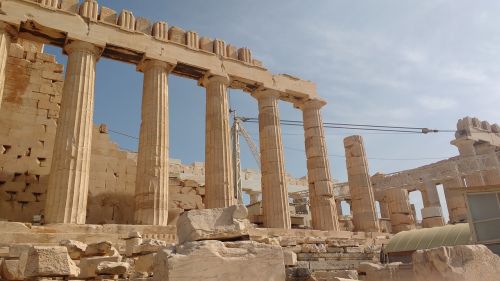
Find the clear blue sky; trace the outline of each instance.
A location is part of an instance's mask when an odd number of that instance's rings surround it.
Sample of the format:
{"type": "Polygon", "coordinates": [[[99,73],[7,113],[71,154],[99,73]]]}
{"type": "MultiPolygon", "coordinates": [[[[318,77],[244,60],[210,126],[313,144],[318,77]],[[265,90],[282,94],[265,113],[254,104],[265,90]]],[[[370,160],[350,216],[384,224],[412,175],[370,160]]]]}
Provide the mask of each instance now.
{"type": "MultiPolygon", "coordinates": [[[[457,119],[470,115],[493,123],[500,121],[499,103],[500,47],[500,2],[490,1],[441,0],[405,1],[394,0],[342,1],[333,0],[299,1],[226,0],[210,1],[195,0],[173,1],[148,0],[144,1],[114,0],[99,2],[116,10],[127,9],[152,21],[163,20],[187,30],[196,30],[200,35],[223,39],[230,44],[249,47],[255,57],[274,73],[287,73],[316,82],[319,94],[330,102],[323,110],[324,120],[332,122],[384,124],[449,129],[454,129],[457,119]]],[[[346,179],[343,137],[357,133],[364,136],[371,172],[391,172],[423,165],[439,160],[422,158],[443,158],[457,155],[457,150],[448,143],[454,136],[449,133],[430,135],[396,135],[330,129],[326,130],[333,176],[341,181],[346,179]],[[421,160],[386,160],[399,158],[421,160]]],[[[95,123],[106,123],[110,128],[136,136],[139,134],[142,75],[131,65],[101,59],[97,68],[95,111],[95,123]]],[[[170,84],[170,156],[186,163],[204,160],[204,89],[197,86],[195,81],[171,76],[170,84]]],[[[287,171],[298,178],[306,174],[302,129],[295,127],[283,127],[283,138],[287,171]]],[[[240,91],[231,91],[231,106],[244,116],[257,117],[257,105],[253,98],[240,91]]],[[[282,119],[301,120],[300,112],[285,103],[280,103],[282,119]]],[[[113,139],[124,148],[136,151],[137,141],[112,134],[113,139]]],[[[253,168],[257,166],[243,144],[243,167],[253,168]]],[[[248,124],[247,128],[258,141],[257,125],[248,124]]],[[[47,50],[60,54],[60,50],[49,48],[47,50]]],[[[60,62],[66,61],[59,55],[60,62]]]]}

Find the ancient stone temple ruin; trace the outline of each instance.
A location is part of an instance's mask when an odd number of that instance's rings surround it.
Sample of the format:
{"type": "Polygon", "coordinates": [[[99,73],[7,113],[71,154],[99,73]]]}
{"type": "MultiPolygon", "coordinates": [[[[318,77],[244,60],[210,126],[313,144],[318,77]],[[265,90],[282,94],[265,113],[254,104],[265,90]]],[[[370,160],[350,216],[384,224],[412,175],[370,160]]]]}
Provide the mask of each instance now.
{"type": "Polygon", "coordinates": [[[476,272],[496,273],[475,265],[481,260],[474,255],[487,259],[485,265],[498,269],[499,259],[482,245],[420,249],[413,254],[413,267],[386,265],[382,245],[391,242],[393,234],[418,228],[431,228],[445,225],[436,189],[437,184],[444,185],[451,223],[467,222],[468,208],[461,187],[500,185],[500,134],[498,126],[470,118],[460,119],[454,144],[459,148],[460,156],[416,169],[388,175],[376,174],[371,177],[363,140],[359,135],[344,139],[349,183],[333,183],[320,109],[327,103],[318,95],[314,84],[290,75],[270,73],[248,48],[240,47],[162,22],[152,22],[125,10],[117,12],[93,0],[0,0],[0,280],[49,280],[53,279],[94,280],[346,280],[380,280],[377,276],[396,271],[406,278],[423,278],[414,271],[434,262],[432,251],[457,252],[470,259],[448,261],[455,266],[474,264],[476,272]],[[93,124],[95,70],[100,58],[116,60],[143,73],[142,113],[138,152],[124,151],[110,140],[106,124],[93,124]],[[206,89],[205,163],[184,164],[169,157],[168,79],[171,74],[195,80],[206,89]],[[240,205],[235,191],[228,102],[228,88],[244,90],[258,102],[261,172],[243,170],[243,190],[250,195],[250,205],[240,205]],[[278,101],[291,102],[302,114],[308,176],[297,180],[286,174],[278,101]],[[417,222],[407,194],[415,190],[423,191],[422,223],[417,222]],[[53,55],[44,52],[44,45],[58,46],[67,57],[67,65],[59,64],[53,55]],[[342,216],[341,201],[351,202],[351,216],[342,216]]]}

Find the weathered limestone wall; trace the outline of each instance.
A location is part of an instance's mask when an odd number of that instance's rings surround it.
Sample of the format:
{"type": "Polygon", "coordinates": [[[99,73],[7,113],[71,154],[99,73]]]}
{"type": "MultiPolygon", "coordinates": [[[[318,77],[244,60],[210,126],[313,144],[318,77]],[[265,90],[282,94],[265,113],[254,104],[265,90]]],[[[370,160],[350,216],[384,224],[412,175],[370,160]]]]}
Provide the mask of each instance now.
{"type": "Polygon", "coordinates": [[[6,70],[5,90],[0,115],[0,170],[0,218],[24,221],[31,221],[32,216],[43,212],[45,197],[45,192],[48,180],[55,134],[63,83],[63,66],[56,63],[55,58],[51,55],[24,50],[20,44],[12,44],[6,70]]]}
{"type": "MultiPolygon", "coordinates": [[[[62,97],[63,75],[63,65],[56,63],[54,56],[39,52],[44,48],[39,44],[34,44],[28,41],[22,41],[18,44],[12,44],[6,70],[6,86],[0,114],[0,220],[31,222],[34,215],[44,214],[45,193],[47,188],[60,103],[62,97]]],[[[122,150],[110,140],[105,126],[94,126],[93,133],[86,223],[95,224],[113,223],[126,224],[133,224],[135,179],[136,177],[137,153],[122,150]]],[[[181,211],[203,207],[202,197],[204,193],[203,184],[198,181],[189,181],[181,178],[181,174],[193,175],[204,174],[203,163],[186,166],[174,160],[170,163],[170,209],[173,214],[177,214],[181,211]]],[[[172,215],[170,221],[175,221],[176,215],[172,215]]]]}
{"type": "Polygon", "coordinates": [[[454,140],[450,143],[458,148],[459,155],[448,159],[416,168],[389,174],[376,174],[371,177],[372,185],[376,192],[391,188],[403,188],[409,191],[421,190],[426,208],[421,212],[427,216],[424,225],[429,226],[442,225],[440,206],[435,186],[442,184],[444,189],[450,219],[450,223],[466,222],[467,212],[464,198],[456,188],[500,184],[500,125],[482,121],[477,118],[466,117],[458,120],[454,140]]]}

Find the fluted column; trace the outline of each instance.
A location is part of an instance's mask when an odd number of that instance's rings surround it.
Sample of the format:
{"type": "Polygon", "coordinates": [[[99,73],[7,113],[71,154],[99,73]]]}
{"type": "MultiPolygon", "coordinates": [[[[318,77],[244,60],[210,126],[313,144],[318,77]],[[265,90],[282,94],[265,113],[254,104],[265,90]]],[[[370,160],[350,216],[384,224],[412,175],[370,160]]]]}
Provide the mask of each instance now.
{"type": "Polygon", "coordinates": [[[408,230],[415,229],[415,219],[409,199],[409,195],[407,190],[399,188],[392,188],[384,190],[384,201],[387,203],[392,227],[392,232],[397,233],[408,230]]]}
{"type": "Polygon", "coordinates": [[[55,140],[51,170],[49,181],[45,211],[46,221],[50,223],[74,223],[85,224],[87,202],[93,121],[94,87],[96,62],[101,51],[92,44],[79,41],[73,41],[65,46],[65,51],[68,55],[67,67],[63,89],[60,113],[55,140]]]}
{"type": "Polygon", "coordinates": [[[462,193],[458,188],[464,187],[461,179],[457,173],[457,177],[455,178],[448,179],[443,182],[443,187],[447,204],[449,215],[450,223],[453,224],[467,221],[467,211],[468,213],[465,197],[462,193]]]}
{"type": "Polygon", "coordinates": [[[299,105],[303,112],[303,116],[306,154],[307,160],[310,206],[313,229],[324,230],[339,230],[338,218],[333,191],[333,184],[331,176],[327,149],[327,145],[325,139],[321,114],[320,110],[326,103],[319,100],[309,100],[299,105]]]}
{"type": "Polygon", "coordinates": [[[442,214],[442,210],[437,189],[435,184],[431,181],[428,180],[423,183],[421,190],[423,201],[424,208],[421,210],[422,218],[422,224],[424,228],[427,228],[439,226],[443,226],[445,222],[442,214]]]}
{"type": "Polygon", "coordinates": [[[471,139],[457,139],[450,142],[458,148],[461,159],[458,161],[463,161],[468,170],[464,172],[464,178],[466,183],[466,187],[482,186],[485,185],[485,182],[482,175],[477,157],[475,146],[476,141],[471,139]]]}
{"type": "Polygon", "coordinates": [[[229,110],[227,88],[229,84],[229,79],[221,76],[212,76],[204,79],[202,83],[206,88],[206,128],[205,151],[205,198],[206,208],[221,208],[230,206],[236,203],[233,186],[233,171],[231,150],[230,137],[229,110]]]}
{"type": "Polygon", "coordinates": [[[139,65],[138,69],[144,73],[141,122],[137,169],[137,173],[135,193],[135,223],[139,224],[156,225],[167,225],[168,219],[169,146],[168,95],[168,73],[174,68],[167,63],[153,60],[147,60],[139,65]]]}
{"type": "Polygon", "coordinates": [[[362,137],[357,135],[344,138],[344,144],[350,194],[351,194],[353,222],[355,231],[374,232],[380,231],[379,223],[376,212],[374,194],[369,174],[368,165],[362,137]]]}
{"type": "Polygon", "coordinates": [[[284,163],[284,159],[280,121],[278,102],[279,100],[279,92],[268,90],[254,92],[252,95],[258,100],[259,116],[259,130],[261,162],[261,181],[262,197],[263,219],[264,226],[268,228],[274,228],[291,229],[291,223],[289,211],[288,194],[284,163]]]}
{"type": "Polygon", "coordinates": [[[2,103],[5,81],[6,67],[10,45],[10,44],[15,33],[15,30],[11,26],[4,23],[0,23],[0,108],[2,103]]]}

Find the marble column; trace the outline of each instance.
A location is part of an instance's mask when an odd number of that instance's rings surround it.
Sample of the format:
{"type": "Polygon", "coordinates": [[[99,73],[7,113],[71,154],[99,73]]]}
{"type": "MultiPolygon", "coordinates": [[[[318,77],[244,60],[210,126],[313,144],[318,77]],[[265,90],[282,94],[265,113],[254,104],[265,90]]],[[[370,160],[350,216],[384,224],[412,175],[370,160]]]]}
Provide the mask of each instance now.
{"type": "Polygon", "coordinates": [[[384,190],[384,201],[387,203],[392,227],[392,232],[396,233],[407,230],[415,229],[415,218],[413,214],[412,208],[409,201],[409,195],[407,190],[398,188],[393,188],[384,190]]]}
{"type": "Polygon", "coordinates": [[[93,124],[95,68],[100,52],[99,48],[89,43],[78,41],[72,41],[63,48],[68,55],[67,66],[61,104],[60,115],[55,140],[51,170],[48,187],[45,211],[45,219],[47,223],[69,223],[84,224],[86,217],[92,135],[93,124]]]}
{"type": "Polygon", "coordinates": [[[436,186],[432,181],[426,181],[421,189],[424,207],[421,211],[422,217],[422,226],[425,228],[429,228],[438,226],[442,226],[445,224],[444,219],[442,214],[442,210],[436,186]]]}
{"type": "Polygon", "coordinates": [[[497,151],[498,146],[487,143],[479,143],[474,146],[476,155],[482,158],[482,162],[486,169],[481,172],[485,185],[493,185],[500,184],[500,162],[498,158],[497,151]]]}
{"type": "Polygon", "coordinates": [[[137,67],[144,73],[141,122],[135,193],[135,224],[158,225],[167,225],[168,219],[169,146],[168,97],[168,74],[173,68],[169,63],[152,60],[147,60],[137,67]]]}
{"type": "Polygon", "coordinates": [[[450,221],[453,224],[467,221],[467,213],[468,211],[464,194],[457,188],[463,187],[463,183],[458,174],[456,178],[448,179],[443,182],[443,187],[446,199],[450,221]]]}
{"type": "Polygon", "coordinates": [[[464,162],[461,164],[470,170],[464,172],[465,176],[464,177],[466,187],[482,186],[486,184],[481,173],[479,163],[476,158],[477,156],[475,146],[476,141],[471,139],[456,139],[450,143],[458,147],[459,153],[461,157],[459,161],[464,162]]]}
{"type": "Polygon", "coordinates": [[[284,159],[280,121],[279,109],[278,105],[279,97],[279,93],[271,90],[256,91],[252,95],[258,100],[259,116],[259,137],[261,160],[261,180],[262,198],[263,220],[264,227],[271,228],[291,229],[291,223],[289,211],[288,192],[284,163],[284,159]]]}
{"type": "Polygon", "coordinates": [[[204,79],[202,83],[206,88],[206,128],[205,151],[205,184],[206,188],[205,201],[206,208],[224,208],[236,204],[236,200],[234,195],[233,170],[230,137],[229,110],[227,86],[229,85],[229,78],[220,76],[211,76],[204,79]]]}
{"type": "Polygon", "coordinates": [[[0,23],[0,108],[2,102],[5,82],[6,68],[9,50],[12,39],[16,31],[11,26],[4,23],[0,23]]]}
{"type": "Polygon", "coordinates": [[[327,146],[324,134],[323,125],[320,109],[327,103],[319,100],[308,100],[299,105],[303,112],[305,143],[307,161],[310,207],[311,212],[313,229],[322,230],[339,230],[339,225],[338,218],[333,190],[333,184],[330,172],[330,168],[327,150],[327,146]]]}
{"type": "Polygon", "coordinates": [[[380,229],[375,206],[375,199],[373,189],[371,183],[363,140],[361,136],[354,135],[344,139],[344,144],[346,160],[346,165],[348,173],[349,190],[350,190],[352,204],[354,231],[371,232],[379,232],[380,229]]]}

